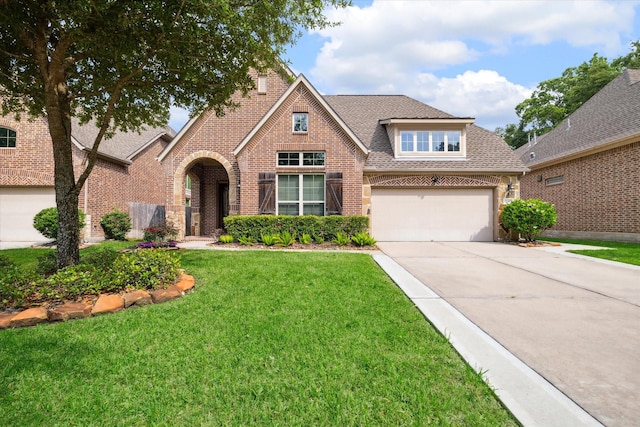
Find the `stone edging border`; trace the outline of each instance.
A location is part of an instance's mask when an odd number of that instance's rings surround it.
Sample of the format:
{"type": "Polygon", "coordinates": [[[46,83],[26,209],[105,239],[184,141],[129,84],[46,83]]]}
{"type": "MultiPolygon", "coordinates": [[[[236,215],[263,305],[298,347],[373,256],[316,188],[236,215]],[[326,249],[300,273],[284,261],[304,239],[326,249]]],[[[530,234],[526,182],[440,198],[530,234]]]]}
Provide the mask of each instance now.
{"type": "Polygon", "coordinates": [[[85,318],[98,315],[117,312],[135,306],[157,304],[180,297],[195,287],[195,280],[192,275],[183,274],[178,282],[166,288],[149,291],[139,290],[118,294],[103,294],[99,296],[95,303],[85,302],[69,302],[51,309],[43,307],[33,307],[17,313],[0,313],[0,329],[4,329],[33,326],[42,323],[85,318]]]}

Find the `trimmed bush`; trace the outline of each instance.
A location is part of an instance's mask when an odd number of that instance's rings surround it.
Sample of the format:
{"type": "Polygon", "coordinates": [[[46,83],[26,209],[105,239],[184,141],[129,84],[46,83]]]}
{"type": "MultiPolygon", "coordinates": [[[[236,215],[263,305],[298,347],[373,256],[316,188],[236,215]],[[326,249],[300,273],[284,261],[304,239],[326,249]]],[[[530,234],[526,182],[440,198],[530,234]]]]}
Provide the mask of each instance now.
{"type": "Polygon", "coordinates": [[[343,233],[350,237],[356,234],[367,231],[369,224],[368,216],[318,216],[308,215],[304,216],[268,215],[252,215],[250,216],[227,216],[224,220],[224,225],[228,233],[238,241],[242,238],[248,238],[258,241],[264,236],[287,232],[294,236],[301,236],[305,234],[313,236],[315,241],[333,241],[339,233],[343,233]]]}
{"type": "Polygon", "coordinates": [[[170,222],[163,222],[155,226],[144,229],[143,241],[152,242],[162,242],[170,240],[174,240],[178,234],[178,229],[170,222]]]}
{"type": "Polygon", "coordinates": [[[152,289],[161,288],[170,285],[176,281],[180,274],[180,262],[178,257],[174,251],[169,251],[161,249],[149,249],[145,250],[136,250],[132,252],[121,254],[112,264],[112,274],[111,281],[115,289],[121,290],[132,289],[152,289]]]}
{"type": "MultiPolygon", "coordinates": [[[[57,208],[53,207],[54,208],[46,208],[37,213],[34,217],[33,224],[34,228],[40,232],[44,236],[51,239],[57,239],[58,229],[58,213],[57,208]]],[[[80,230],[85,226],[85,213],[78,209],[79,221],[78,226],[80,230]]]]}
{"type": "Polygon", "coordinates": [[[109,239],[125,241],[126,239],[126,235],[132,228],[130,217],[128,213],[119,211],[117,208],[111,212],[104,215],[100,222],[104,232],[105,238],[109,239]]]}
{"type": "Polygon", "coordinates": [[[531,199],[523,200],[519,199],[512,202],[504,207],[500,218],[505,229],[519,234],[519,236],[529,242],[534,240],[545,230],[556,224],[557,216],[555,208],[551,203],[545,202],[539,199],[531,199]]]}

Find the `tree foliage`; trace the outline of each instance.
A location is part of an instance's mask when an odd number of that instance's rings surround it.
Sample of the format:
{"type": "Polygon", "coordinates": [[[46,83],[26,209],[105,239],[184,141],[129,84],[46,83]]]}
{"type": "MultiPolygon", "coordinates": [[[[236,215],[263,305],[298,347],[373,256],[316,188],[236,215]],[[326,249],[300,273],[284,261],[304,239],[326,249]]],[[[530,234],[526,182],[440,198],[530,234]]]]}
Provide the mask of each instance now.
{"type": "Polygon", "coordinates": [[[631,52],[624,56],[610,60],[595,53],[590,60],[584,62],[578,66],[567,68],[560,77],[547,80],[540,83],[530,97],[526,99],[516,106],[516,112],[520,120],[518,124],[509,124],[502,128],[497,128],[495,132],[502,136],[511,147],[516,148],[525,144],[533,133],[541,135],[550,131],[627,68],[640,68],[640,41],[631,42],[631,52]]]}
{"type": "Polygon", "coordinates": [[[248,73],[252,69],[262,72],[270,69],[284,73],[280,58],[287,46],[296,41],[303,28],[321,28],[333,24],[322,14],[326,6],[345,7],[349,0],[252,0],[240,2],[233,0],[185,0],[181,1],[133,0],[124,2],[111,0],[14,0],[0,2],[0,89],[2,114],[14,112],[47,119],[53,147],[56,200],[59,214],[58,267],[79,262],[77,218],[78,194],[95,163],[100,142],[117,130],[127,131],[140,129],[144,125],[156,126],[167,124],[170,101],[197,114],[208,108],[220,115],[233,106],[232,95],[237,92],[245,94],[255,86],[248,73]],[[95,122],[99,130],[84,167],[76,179],[72,164],[71,117],[78,117],[82,123],[95,122]]]}

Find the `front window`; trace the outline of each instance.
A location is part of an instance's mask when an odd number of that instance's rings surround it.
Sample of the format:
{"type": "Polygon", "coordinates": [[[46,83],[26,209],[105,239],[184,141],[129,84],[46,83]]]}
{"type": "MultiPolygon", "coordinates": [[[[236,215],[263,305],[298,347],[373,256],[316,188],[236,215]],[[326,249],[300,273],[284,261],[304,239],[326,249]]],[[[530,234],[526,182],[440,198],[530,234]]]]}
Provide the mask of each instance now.
{"type": "Polygon", "coordinates": [[[278,152],[277,165],[280,166],[302,166],[309,167],[318,166],[320,167],[325,166],[325,152],[278,152]]]}
{"type": "Polygon", "coordinates": [[[308,113],[293,113],[293,133],[308,133],[308,113]]]}
{"type": "Polygon", "coordinates": [[[435,130],[433,131],[400,131],[400,146],[401,154],[414,154],[437,153],[453,153],[460,154],[461,150],[461,131],[443,131],[435,130]]]}
{"type": "Polygon", "coordinates": [[[16,148],[16,132],[10,128],[0,127],[0,148],[16,148]]]}
{"type": "Polygon", "coordinates": [[[278,175],[277,192],[278,215],[316,215],[320,216],[324,215],[325,197],[325,180],[324,175],[310,175],[303,174],[299,175],[278,175]]]}

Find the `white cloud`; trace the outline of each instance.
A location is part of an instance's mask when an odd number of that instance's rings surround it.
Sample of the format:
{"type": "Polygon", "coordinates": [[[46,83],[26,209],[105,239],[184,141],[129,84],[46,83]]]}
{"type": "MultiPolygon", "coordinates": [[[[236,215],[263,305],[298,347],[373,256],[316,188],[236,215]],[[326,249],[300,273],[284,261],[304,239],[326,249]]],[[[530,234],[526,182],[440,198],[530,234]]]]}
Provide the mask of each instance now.
{"type": "Polygon", "coordinates": [[[368,93],[400,93],[409,95],[452,114],[477,117],[479,124],[491,129],[518,121],[513,108],[531,94],[531,89],[509,81],[497,71],[491,71],[491,62],[479,64],[480,60],[490,59],[497,54],[504,56],[524,46],[545,45],[560,41],[575,47],[592,47],[604,55],[623,54],[628,49],[627,40],[620,37],[631,36],[637,1],[614,2],[601,0],[577,1],[374,1],[371,6],[360,8],[356,6],[328,12],[330,18],[343,24],[317,32],[328,40],[317,55],[314,68],[309,73],[314,84],[324,92],[333,94],[368,93]],[[452,77],[437,76],[451,66],[477,68],[452,77]]]}

